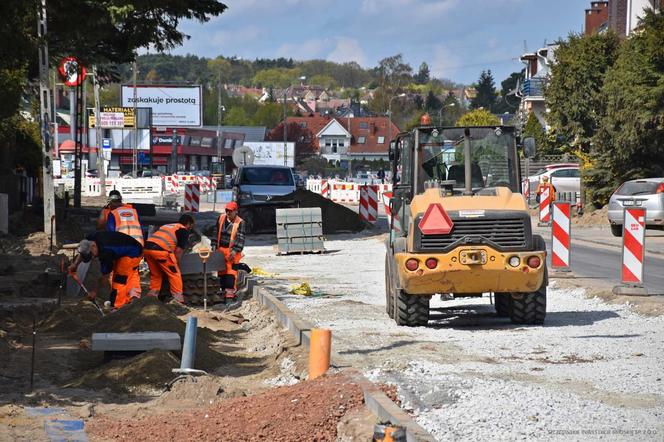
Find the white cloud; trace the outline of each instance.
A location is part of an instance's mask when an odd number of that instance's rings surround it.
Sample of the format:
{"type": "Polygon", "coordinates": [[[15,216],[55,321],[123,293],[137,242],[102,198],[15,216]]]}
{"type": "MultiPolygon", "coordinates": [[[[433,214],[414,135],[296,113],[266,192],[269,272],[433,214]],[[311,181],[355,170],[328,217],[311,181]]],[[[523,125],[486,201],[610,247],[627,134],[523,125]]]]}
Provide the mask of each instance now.
{"type": "Polygon", "coordinates": [[[354,61],[361,65],[366,64],[366,56],[358,40],[353,38],[345,37],[338,37],[336,46],[328,56],[327,60],[340,63],[354,61]]]}
{"type": "Polygon", "coordinates": [[[292,58],[296,60],[306,60],[314,58],[320,58],[325,45],[324,40],[314,39],[308,40],[299,43],[287,43],[283,44],[276,50],[275,55],[278,57],[292,58]]]}

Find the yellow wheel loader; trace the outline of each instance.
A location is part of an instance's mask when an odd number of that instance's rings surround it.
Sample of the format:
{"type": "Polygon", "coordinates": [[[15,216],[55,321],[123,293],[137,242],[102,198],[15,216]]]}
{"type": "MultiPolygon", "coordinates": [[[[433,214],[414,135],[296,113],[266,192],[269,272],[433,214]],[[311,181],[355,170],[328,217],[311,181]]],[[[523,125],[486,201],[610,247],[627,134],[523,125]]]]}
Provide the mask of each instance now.
{"type": "Polygon", "coordinates": [[[520,191],[520,172],[514,127],[436,127],[424,125],[397,136],[390,149],[393,177],[393,193],[390,202],[390,230],[385,261],[386,311],[400,326],[423,326],[428,323],[430,298],[437,294],[449,297],[480,297],[485,293],[494,293],[496,313],[518,324],[543,324],[546,313],[546,293],[548,281],[545,244],[542,237],[532,234],[531,222],[526,202],[520,191]]]}

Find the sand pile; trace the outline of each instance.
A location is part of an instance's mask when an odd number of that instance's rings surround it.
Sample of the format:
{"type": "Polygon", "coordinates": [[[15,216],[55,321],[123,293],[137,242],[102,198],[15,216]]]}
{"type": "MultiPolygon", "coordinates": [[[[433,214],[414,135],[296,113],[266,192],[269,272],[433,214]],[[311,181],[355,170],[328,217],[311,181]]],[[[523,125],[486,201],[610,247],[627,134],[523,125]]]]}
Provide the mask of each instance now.
{"type": "MultiPolygon", "coordinates": [[[[148,332],[167,331],[178,333],[184,342],[185,323],[176,316],[160,301],[151,297],[144,297],[106,316],[82,331],[85,336],[94,333],[148,332]]],[[[224,364],[225,356],[211,349],[218,338],[214,333],[207,329],[198,327],[195,368],[207,371],[212,371],[224,364]]]]}
{"type": "Polygon", "coordinates": [[[583,216],[579,217],[572,217],[573,224],[587,226],[594,226],[609,225],[608,218],[608,205],[606,205],[600,209],[592,211],[586,211],[583,216]]]}
{"type": "Polygon", "coordinates": [[[107,388],[120,393],[134,393],[158,390],[163,392],[163,387],[176,376],[171,369],[179,367],[180,361],[171,352],[160,350],[153,350],[128,359],[115,360],[88,372],[66,385],[64,387],[76,387],[97,390],[107,388]]]}
{"type": "Polygon", "coordinates": [[[255,396],[235,398],[219,402],[208,409],[186,413],[150,416],[142,419],[113,420],[103,417],[94,419],[86,424],[86,429],[91,436],[107,439],[141,441],[176,440],[217,440],[242,441],[255,440],[288,441],[313,440],[318,441],[335,441],[337,437],[337,425],[345,414],[360,407],[363,403],[363,395],[360,387],[343,374],[338,374],[300,383],[292,386],[276,388],[255,396]]]}
{"type": "Polygon", "coordinates": [[[303,208],[320,207],[323,219],[323,233],[328,234],[340,232],[357,232],[363,230],[365,226],[360,219],[358,213],[342,205],[336,203],[330,200],[310,191],[301,189],[287,195],[273,198],[273,201],[290,201],[294,200],[298,202],[299,207],[303,208]]]}
{"type": "Polygon", "coordinates": [[[84,329],[96,323],[101,317],[100,312],[94,307],[90,301],[81,299],[78,303],[71,305],[65,305],[54,311],[49,317],[45,319],[40,328],[40,332],[55,333],[65,333],[77,337],[81,336],[80,332],[84,329]]]}

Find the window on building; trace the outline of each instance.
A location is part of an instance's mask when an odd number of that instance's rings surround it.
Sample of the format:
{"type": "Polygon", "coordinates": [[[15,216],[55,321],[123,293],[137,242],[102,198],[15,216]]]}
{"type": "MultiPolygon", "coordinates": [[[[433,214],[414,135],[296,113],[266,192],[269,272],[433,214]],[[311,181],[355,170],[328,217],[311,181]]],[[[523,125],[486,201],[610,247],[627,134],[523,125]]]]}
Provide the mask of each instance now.
{"type": "Polygon", "coordinates": [[[379,136],[377,140],[378,144],[384,144],[385,142],[385,137],[383,136],[379,136]]]}
{"type": "Polygon", "coordinates": [[[362,136],[361,136],[359,137],[358,138],[358,144],[365,144],[366,142],[366,137],[362,136]]]}
{"type": "Polygon", "coordinates": [[[360,129],[368,129],[368,123],[366,122],[360,122],[359,125],[360,129]]]}
{"type": "Polygon", "coordinates": [[[339,139],[338,142],[338,146],[340,147],[344,147],[345,145],[345,139],[339,139]]]}
{"type": "Polygon", "coordinates": [[[300,122],[299,125],[302,128],[307,128],[307,123],[305,122],[300,122]]]}
{"type": "Polygon", "coordinates": [[[332,145],[332,140],[330,138],[326,138],[325,141],[325,146],[327,147],[331,147],[332,145]]]}

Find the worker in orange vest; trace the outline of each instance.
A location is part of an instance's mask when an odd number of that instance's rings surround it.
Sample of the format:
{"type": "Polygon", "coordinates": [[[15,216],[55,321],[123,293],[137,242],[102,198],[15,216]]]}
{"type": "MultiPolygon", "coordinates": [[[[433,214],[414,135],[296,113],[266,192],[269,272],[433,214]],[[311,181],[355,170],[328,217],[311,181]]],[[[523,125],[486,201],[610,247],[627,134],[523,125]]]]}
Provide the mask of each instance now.
{"type": "Polygon", "coordinates": [[[144,248],[144,255],[150,270],[150,289],[147,295],[157,297],[160,292],[164,275],[168,280],[171,294],[175,301],[184,304],[182,276],[178,265],[183,252],[187,247],[189,235],[194,225],[194,218],[189,214],[184,214],[179,218],[178,223],[164,225],[147,239],[144,248]]]}
{"type": "Polygon", "coordinates": [[[549,181],[549,177],[545,175],[542,177],[542,181],[538,185],[536,192],[537,198],[537,202],[541,202],[541,196],[548,187],[549,190],[549,195],[551,203],[554,199],[555,194],[555,190],[553,186],[549,181]]]}
{"type": "Polygon", "coordinates": [[[93,258],[99,258],[102,275],[99,280],[96,287],[89,287],[89,297],[92,299],[96,298],[96,294],[99,289],[110,281],[111,286],[110,303],[112,307],[119,308],[141,296],[140,283],[137,270],[142,259],[143,249],[142,245],[130,236],[117,232],[100,231],[90,235],[79,243],[78,255],[68,270],[74,274],[80,262],[88,262],[93,258]],[[112,278],[107,277],[112,272],[112,278]]]}
{"type": "MultiPolygon", "coordinates": [[[[138,214],[131,204],[123,203],[121,195],[118,197],[113,197],[110,206],[111,210],[107,218],[106,225],[106,230],[112,232],[118,232],[130,237],[140,244],[141,248],[144,246],[144,240],[143,233],[138,214]]],[[[138,298],[141,294],[139,267],[141,257],[136,265],[132,265],[132,274],[128,281],[130,281],[128,289],[138,292],[138,298]]],[[[115,280],[115,269],[113,272],[113,280],[115,280]]]]}
{"type": "Polygon", "coordinates": [[[217,250],[224,255],[226,265],[224,270],[219,271],[219,276],[221,280],[221,287],[224,299],[227,304],[233,303],[236,299],[238,267],[240,263],[245,242],[245,223],[243,219],[238,216],[238,207],[237,203],[233,201],[225,205],[225,214],[220,215],[217,226],[217,250]]]}
{"type": "Polygon", "coordinates": [[[107,205],[103,207],[98,217],[96,222],[97,230],[102,231],[106,230],[106,227],[108,216],[112,210],[122,205],[122,197],[120,192],[114,189],[109,192],[109,196],[108,200],[107,205]]]}

